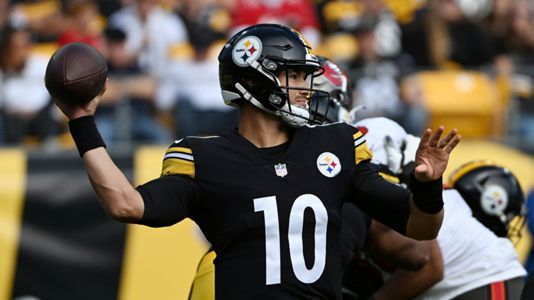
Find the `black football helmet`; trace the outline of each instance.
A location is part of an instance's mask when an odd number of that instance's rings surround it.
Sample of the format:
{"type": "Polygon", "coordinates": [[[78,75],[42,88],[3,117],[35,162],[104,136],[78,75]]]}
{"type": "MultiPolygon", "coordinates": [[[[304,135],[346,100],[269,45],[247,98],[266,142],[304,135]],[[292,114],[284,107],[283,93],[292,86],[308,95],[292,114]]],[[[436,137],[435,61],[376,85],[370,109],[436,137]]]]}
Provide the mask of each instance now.
{"type": "Polygon", "coordinates": [[[219,77],[223,98],[226,104],[235,105],[237,101],[246,101],[266,112],[279,116],[290,126],[297,127],[307,124],[310,120],[310,112],[311,102],[306,109],[289,104],[289,90],[306,90],[310,92],[310,96],[314,93],[322,93],[312,89],[313,79],[322,73],[323,69],[316,56],[312,54],[310,45],[302,35],[290,27],[276,24],[258,24],[246,28],[234,35],[225,45],[219,55],[219,77]],[[309,83],[309,88],[295,87],[288,86],[288,82],[281,83],[278,78],[281,72],[286,72],[291,69],[306,72],[309,83]]]}
{"type": "Polygon", "coordinates": [[[352,102],[352,90],[350,86],[348,77],[344,71],[337,65],[326,57],[318,56],[319,61],[323,67],[324,72],[313,81],[313,88],[327,93],[313,93],[311,102],[315,104],[312,107],[312,122],[316,124],[323,124],[343,121],[348,123],[350,120],[348,111],[352,102]]]}
{"type": "Polygon", "coordinates": [[[495,233],[498,237],[507,237],[516,242],[520,236],[521,230],[525,223],[525,216],[526,212],[524,196],[520,184],[514,175],[507,169],[496,165],[489,161],[474,161],[463,165],[451,174],[450,179],[450,185],[459,192],[473,211],[473,216],[484,225],[495,233]]]}

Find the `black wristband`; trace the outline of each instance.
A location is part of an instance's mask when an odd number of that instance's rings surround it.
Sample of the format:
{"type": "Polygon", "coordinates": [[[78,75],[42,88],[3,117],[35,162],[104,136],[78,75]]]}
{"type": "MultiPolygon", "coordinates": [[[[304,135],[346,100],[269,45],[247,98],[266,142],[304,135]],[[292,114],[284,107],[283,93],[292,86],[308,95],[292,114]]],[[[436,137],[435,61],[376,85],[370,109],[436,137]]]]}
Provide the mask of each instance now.
{"type": "Polygon", "coordinates": [[[96,126],[95,120],[93,116],[89,115],[90,116],[85,116],[71,120],[68,123],[70,131],[79,153],[81,158],[87,151],[100,147],[107,147],[103,140],[96,126]]]}
{"type": "Polygon", "coordinates": [[[444,205],[442,196],[443,188],[442,181],[442,177],[436,180],[427,182],[422,182],[417,180],[414,175],[414,171],[410,175],[410,189],[412,193],[412,198],[414,203],[418,209],[426,213],[431,214],[435,214],[441,211],[444,205]]]}

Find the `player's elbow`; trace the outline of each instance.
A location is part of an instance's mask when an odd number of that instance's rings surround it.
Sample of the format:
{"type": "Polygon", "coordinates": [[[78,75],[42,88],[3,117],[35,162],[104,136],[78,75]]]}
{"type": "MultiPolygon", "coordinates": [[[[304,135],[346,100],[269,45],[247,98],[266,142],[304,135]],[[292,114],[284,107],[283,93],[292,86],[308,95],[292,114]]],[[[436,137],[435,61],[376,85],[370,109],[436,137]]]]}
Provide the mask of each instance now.
{"type": "Polygon", "coordinates": [[[107,213],[109,217],[116,221],[124,223],[133,223],[139,220],[139,218],[137,218],[133,208],[132,207],[123,205],[124,206],[114,206],[106,210],[107,213]]]}
{"type": "Polygon", "coordinates": [[[429,261],[429,257],[428,253],[424,254],[415,255],[411,261],[409,261],[405,268],[405,269],[413,271],[417,271],[423,268],[429,261]]]}
{"type": "Polygon", "coordinates": [[[105,210],[109,217],[117,221],[125,223],[134,223],[138,221],[142,218],[144,206],[143,205],[142,198],[136,196],[139,195],[121,195],[121,197],[116,197],[113,200],[105,202],[108,205],[104,205],[105,210]]]}
{"type": "Polygon", "coordinates": [[[422,242],[412,241],[412,246],[407,249],[402,256],[404,258],[400,264],[399,262],[399,267],[406,270],[413,271],[418,271],[422,269],[430,260],[430,256],[429,251],[428,242],[422,242]]]}

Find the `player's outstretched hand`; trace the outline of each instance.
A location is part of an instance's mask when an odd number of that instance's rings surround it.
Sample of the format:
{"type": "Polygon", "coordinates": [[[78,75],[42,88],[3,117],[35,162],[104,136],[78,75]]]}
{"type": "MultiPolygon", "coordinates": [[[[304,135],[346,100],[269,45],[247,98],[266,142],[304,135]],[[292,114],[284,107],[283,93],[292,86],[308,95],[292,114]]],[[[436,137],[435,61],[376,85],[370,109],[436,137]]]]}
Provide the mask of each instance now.
{"type": "Polygon", "coordinates": [[[430,181],[438,179],[442,176],[447,166],[449,156],[453,149],[457,146],[461,139],[461,135],[459,135],[457,129],[453,129],[448,135],[443,138],[441,137],[444,131],[444,126],[440,126],[434,133],[431,129],[426,129],[422,137],[417,150],[415,162],[416,166],[414,174],[416,179],[420,181],[430,181]]]}
{"type": "Polygon", "coordinates": [[[100,101],[101,96],[103,95],[107,88],[108,83],[107,81],[101,93],[92,100],[86,103],[82,104],[70,104],[72,103],[67,101],[63,101],[60,99],[53,99],[55,104],[57,105],[60,110],[64,113],[66,117],[70,120],[90,115],[94,115],[100,101]]]}

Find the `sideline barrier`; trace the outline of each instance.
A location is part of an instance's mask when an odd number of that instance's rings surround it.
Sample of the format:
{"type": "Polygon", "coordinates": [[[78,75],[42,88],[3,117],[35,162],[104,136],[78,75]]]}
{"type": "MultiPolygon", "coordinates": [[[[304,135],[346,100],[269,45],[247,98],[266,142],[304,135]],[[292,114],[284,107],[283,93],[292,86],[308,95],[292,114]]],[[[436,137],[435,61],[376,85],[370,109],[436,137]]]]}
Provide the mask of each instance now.
{"type": "MultiPolygon", "coordinates": [[[[190,220],[165,229],[153,229],[138,225],[127,225],[116,222],[105,215],[92,189],[80,159],[74,151],[55,154],[27,153],[20,149],[0,149],[0,300],[10,300],[25,296],[34,299],[79,300],[110,299],[186,299],[198,261],[207,248],[200,231],[190,220]]],[[[161,165],[162,152],[141,150],[133,154],[111,154],[114,161],[125,173],[128,178],[141,182],[158,176],[161,165]]]]}

